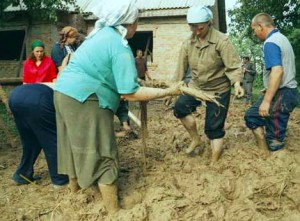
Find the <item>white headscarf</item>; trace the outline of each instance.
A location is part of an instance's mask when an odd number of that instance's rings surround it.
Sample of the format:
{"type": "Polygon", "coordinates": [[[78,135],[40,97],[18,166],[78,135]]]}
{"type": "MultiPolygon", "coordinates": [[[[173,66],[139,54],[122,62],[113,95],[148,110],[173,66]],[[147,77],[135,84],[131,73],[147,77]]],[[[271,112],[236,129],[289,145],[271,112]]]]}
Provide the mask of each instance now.
{"type": "Polygon", "coordinates": [[[197,6],[192,7],[188,10],[187,17],[187,21],[189,24],[196,23],[203,23],[207,22],[213,18],[213,14],[211,10],[208,7],[199,5],[197,6]]]}
{"type": "Polygon", "coordinates": [[[128,42],[126,38],[127,29],[120,24],[133,24],[137,20],[138,16],[138,9],[135,3],[135,0],[114,0],[110,1],[106,0],[107,1],[101,1],[94,7],[91,10],[95,16],[99,18],[96,22],[93,31],[86,38],[90,38],[94,35],[105,26],[112,26],[116,28],[121,33],[122,37],[122,42],[124,46],[128,47],[128,42]]]}

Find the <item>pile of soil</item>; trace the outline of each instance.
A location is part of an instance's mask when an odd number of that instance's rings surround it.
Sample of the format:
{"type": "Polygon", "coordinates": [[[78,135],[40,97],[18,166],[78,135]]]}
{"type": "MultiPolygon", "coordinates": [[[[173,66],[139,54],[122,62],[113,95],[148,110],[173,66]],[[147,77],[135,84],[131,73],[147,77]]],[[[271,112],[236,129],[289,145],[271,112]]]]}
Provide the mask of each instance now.
{"type": "MultiPolygon", "coordinates": [[[[5,144],[5,138],[1,139],[0,154],[0,220],[51,220],[55,221],[66,220],[82,221],[101,220],[140,221],[188,221],[192,220],[215,221],[244,221],[249,220],[258,221],[262,220],[295,221],[300,219],[300,151],[299,147],[300,121],[300,109],[296,109],[291,116],[287,133],[286,148],[273,153],[267,158],[263,157],[263,153],[258,148],[251,132],[245,127],[243,115],[247,107],[238,102],[232,102],[226,124],[225,149],[223,154],[217,165],[209,166],[210,150],[209,143],[203,132],[204,126],[204,108],[199,108],[195,114],[198,122],[198,128],[203,144],[201,149],[193,156],[187,156],[184,152],[190,141],[189,136],[179,121],[175,118],[170,110],[166,111],[162,102],[158,101],[148,102],[148,123],[149,137],[147,138],[146,161],[145,165],[142,149],[142,139],[130,139],[122,138],[118,140],[119,146],[121,172],[119,182],[119,197],[122,210],[113,217],[108,215],[103,205],[99,191],[96,187],[81,190],[77,193],[72,193],[66,188],[54,189],[50,181],[47,171],[47,165],[42,154],[35,165],[35,173],[42,176],[42,180],[37,184],[17,186],[12,182],[11,177],[19,162],[21,154],[21,146],[14,149],[5,144]]],[[[137,115],[139,110],[133,110],[137,115]]]]}

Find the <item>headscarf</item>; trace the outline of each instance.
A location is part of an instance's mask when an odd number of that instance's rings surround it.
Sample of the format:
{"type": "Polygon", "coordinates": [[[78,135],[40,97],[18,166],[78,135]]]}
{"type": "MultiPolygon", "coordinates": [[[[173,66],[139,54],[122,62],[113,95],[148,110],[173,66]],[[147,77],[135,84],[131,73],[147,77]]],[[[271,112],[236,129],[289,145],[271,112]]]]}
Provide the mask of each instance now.
{"type": "Polygon", "coordinates": [[[59,39],[60,47],[62,50],[65,46],[65,44],[67,40],[67,38],[74,38],[79,36],[78,30],[76,28],[69,26],[65,26],[59,33],[59,39]]]}
{"type": "Polygon", "coordinates": [[[194,6],[189,9],[187,15],[187,21],[189,24],[198,23],[203,23],[207,22],[213,18],[213,14],[211,10],[208,7],[199,5],[198,6],[194,6]]]}
{"type": "Polygon", "coordinates": [[[59,33],[59,35],[64,36],[64,38],[68,38],[69,36],[69,38],[78,37],[79,35],[78,30],[76,28],[69,26],[67,26],[63,28],[59,33]]]}
{"type": "Polygon", "coordinates": [[[39,40],[34,40],[31,45],[31,49],[32,51],[37,47],[41,47],[45,48],[45,46],[43,42],[39,40]]]}
{"type": "Polygon", "coordinates": [[[136,5],[134,0],[115,0],[111,1],[101,1],[94,7],[90,10],[99,18],[96,22],[93,31],[86,38],[90,38],[96,34],[101,29],[106,26],[111,26],[116,28],[121,33],[122,37],[122,42],[124,46],[128,47],[128,42],[126,38],[127,30],[122,24],[133,24],[137,20],[138,16],[138,9],[136,5]]]}

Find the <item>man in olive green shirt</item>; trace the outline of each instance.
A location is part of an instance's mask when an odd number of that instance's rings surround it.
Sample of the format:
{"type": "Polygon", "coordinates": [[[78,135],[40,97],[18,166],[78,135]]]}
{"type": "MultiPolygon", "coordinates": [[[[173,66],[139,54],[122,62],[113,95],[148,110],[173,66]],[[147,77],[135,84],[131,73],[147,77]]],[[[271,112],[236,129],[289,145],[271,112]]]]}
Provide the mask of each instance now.
{"type": "MultiPolygon", "coordinates": [[[[207,93],[218,96],[218,101],[225,107],[220,107],[211,102],[206,102],[205,133],[210,140],[212,151],[211,164],[215,163],[220,156],[223,149],[223,138],[225,134],[224,125],[227,115],[231,92],[231,86],[234,85],[236,95],[239,97],[243,96],[244,92],[240,84],[242,77],[241,62],[232,44],[227,36],[213,28],[211,23],[212,17],[212,11],[206,7],[201,6],[197,6],[189,9],[187,16],[187,20],[190,26],[193,35],[183,43],[180,53],[176,73],[176,81],[183,80],[187,69],[190,68],[192,76],[189,87],[197,88],[207,93]]],[[[196,122],[192,114],[201,103],[193,97],[186,95],[181,95],[176,101],[174,109],[174,115],[179,118],[189,133],[192,140],[190,146],[186,149],[186,153],[191,154],[201,143],[200,138],[197,131],[196,122]]]]}
{"type": "Polygon", "coordinates": [[[253,63],[250,62],[250,56],[246,55],[244,55],[243,58],[242,73],[243,71],[243,86],[245,93],[245,103],[247,104],[251,104],[252,102],[252,93],[253,83],[255,79],[256,72],[253,63]]]}

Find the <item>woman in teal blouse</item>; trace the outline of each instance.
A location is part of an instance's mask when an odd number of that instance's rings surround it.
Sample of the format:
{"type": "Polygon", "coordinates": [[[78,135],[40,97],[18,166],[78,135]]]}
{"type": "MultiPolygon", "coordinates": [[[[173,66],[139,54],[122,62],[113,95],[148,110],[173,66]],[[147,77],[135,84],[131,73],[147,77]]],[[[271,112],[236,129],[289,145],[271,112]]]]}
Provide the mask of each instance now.
{"type": "Polygon", "coordinates": [[[70,187],[75,191],[78,187],[86,188],[97,182],[107,210],[114,213],[118,210],[117,189],[116,183],[118,176],[118,151],[116,145],[114,133],[113,118],[119,104],[121,95],[128,101],[148,100],[173,95],[180,94],[179,85],[168,89],[158,89],[142,87],[138,84],[134,57],[126,39],[132,38],[137,28],[138,11],[133,0],[117,0],[112,3],[100,4],[93,8],[93,13],[100,18],[95,24],[95,28],[73,55],[68,66],[62,72],[55,85],[55,101],[58,136],[58,169],[59,173],[68,175],[70,179],[70,187]]]}

